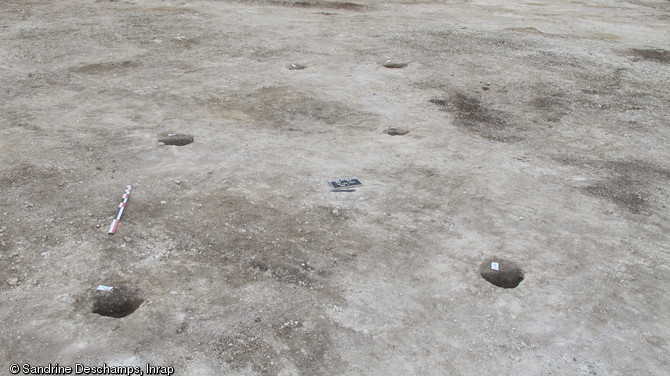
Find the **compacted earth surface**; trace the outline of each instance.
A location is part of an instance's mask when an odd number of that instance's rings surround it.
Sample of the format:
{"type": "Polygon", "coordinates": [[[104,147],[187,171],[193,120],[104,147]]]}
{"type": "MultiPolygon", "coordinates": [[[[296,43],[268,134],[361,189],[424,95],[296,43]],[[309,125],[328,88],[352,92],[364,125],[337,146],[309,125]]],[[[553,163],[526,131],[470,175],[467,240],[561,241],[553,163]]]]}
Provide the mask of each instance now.
{"type": "Polygon", "coordinates": [[[207,0],[186,1],[4,0],[0,2],[0,352],[1,374],[50,372],[31,367],[72,367],[72,372],[130,372],[187,375],[666,375],[670,367],[670,28],[670,2],[662,0],[453,1],[207,0]],[[115,236],[107,232],[127,185],[133,187],[115,236]],[[364,185],[334,192],[328,181],[357,177],[364,185]]]}

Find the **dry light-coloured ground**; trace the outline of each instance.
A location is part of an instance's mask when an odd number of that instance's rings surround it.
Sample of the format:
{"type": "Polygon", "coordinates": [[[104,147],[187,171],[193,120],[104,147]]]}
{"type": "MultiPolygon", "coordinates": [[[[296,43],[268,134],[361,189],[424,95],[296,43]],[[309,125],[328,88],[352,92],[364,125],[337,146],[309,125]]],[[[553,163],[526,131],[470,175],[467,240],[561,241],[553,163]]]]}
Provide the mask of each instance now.
{"type": "Polygon", "coordinates": [[[0,5],[0,345],[1,374],[9,374],[11,364],[117,366],[171,365],[177,375],[665,375],[670,372],[670,23],[670,2],[663,0],[450,1],[210,0],[185,1],[1,0],[0,5]],[[480,266],[493,260],[521,268],[526,278],[515,288],[498,288],[480,277],[480,266]],[[106,234],[125,186],[134,187],[116,236],[106,234]],[[352,192],[331,192],[327,180],[357,176],[365,185],[352,192]],[[195,142],[182,146],[166,146],[156,140],[165,132],[192,134],[195,142]],[[408,134],[392,136],[383,131],[390,127],[407,129],[408,134]],[[388,59],[408,65],[402,69],[382,66],[388,59]],[[111,292],[95,291],[100,284],[115,287],[111,292]]]}

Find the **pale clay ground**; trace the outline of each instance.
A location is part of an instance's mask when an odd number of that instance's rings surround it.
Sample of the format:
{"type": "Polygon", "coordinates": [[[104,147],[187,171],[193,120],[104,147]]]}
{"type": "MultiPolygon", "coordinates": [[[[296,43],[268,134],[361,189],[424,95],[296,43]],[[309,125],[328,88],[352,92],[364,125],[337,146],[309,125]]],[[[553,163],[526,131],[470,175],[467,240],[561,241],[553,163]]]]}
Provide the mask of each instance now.
{"type": "Polygon", "coordinates": [[[670,1],[368,1],[353,3],[326,1],[88,1],[4,0],[0,4],[0,128],[0,283],[0,374],[9,374],[9,364],[170,365],[181,375],[666,375],[670,369],[670,239],[670,109],[670,1]],[[129,316],[117,319],[92,313],[98,284],[121,287],[144,302],[129,316]],[[526,278],[515,290],[494,287],[479,276],[480,263],[492,256],[517,262],[526,278]],[[134,188],[116,236],[106,233],[123,190],[130,183],[134,188]],[[352,193],[330,192],[328,179],[358,176],[365,185],[352,193]],[[156,141],[160,132],[191,133],[196,141],[186,146],[164,146],[156,141]],[[388,59],[409,63],[405,69],[387,69],[381,65],[388,59]],[[406,127],[408,135],[388,136],[386,127],[406,127]],[[306,70],[288,70],[290,63],[305,64],[306,70]]]}

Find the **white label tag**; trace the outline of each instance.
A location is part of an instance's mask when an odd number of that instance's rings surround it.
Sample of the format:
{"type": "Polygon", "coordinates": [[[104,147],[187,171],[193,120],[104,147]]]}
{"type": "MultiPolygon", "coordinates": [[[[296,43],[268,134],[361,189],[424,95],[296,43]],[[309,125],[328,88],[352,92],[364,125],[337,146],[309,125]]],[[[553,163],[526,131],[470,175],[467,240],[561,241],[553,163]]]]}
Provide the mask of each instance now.
{"type": "Polygon", "coordinates": [[[102,291],[110,291],[115,287],[109,286],[99,285],[97,288],[97,290],[102,291]]]}
{"type": "Polygon", "coordinates": [[[497,262],[492,262],[491,265],[491,269],[494,270],[498,271],[499,269],[499,263],[497,262]]]}

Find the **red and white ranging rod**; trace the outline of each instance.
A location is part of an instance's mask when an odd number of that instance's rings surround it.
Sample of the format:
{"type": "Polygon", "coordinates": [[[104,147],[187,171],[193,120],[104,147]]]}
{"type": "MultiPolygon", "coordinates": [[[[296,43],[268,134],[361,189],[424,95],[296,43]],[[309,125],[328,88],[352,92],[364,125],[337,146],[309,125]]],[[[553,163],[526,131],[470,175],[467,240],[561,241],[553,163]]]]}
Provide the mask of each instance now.
{"type": "Polygon", "coordinates": [[[128,185],[122,197],[122,199],[117,209],[115,217],[112,221],[112,223],[107,234],[114,235],[116,231],[121,218],[122,214],[127,203],[133,186],[128,185]]]}

